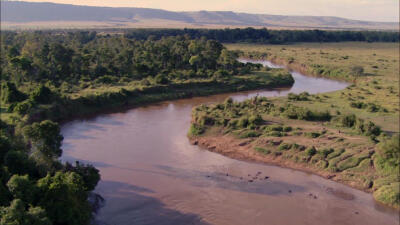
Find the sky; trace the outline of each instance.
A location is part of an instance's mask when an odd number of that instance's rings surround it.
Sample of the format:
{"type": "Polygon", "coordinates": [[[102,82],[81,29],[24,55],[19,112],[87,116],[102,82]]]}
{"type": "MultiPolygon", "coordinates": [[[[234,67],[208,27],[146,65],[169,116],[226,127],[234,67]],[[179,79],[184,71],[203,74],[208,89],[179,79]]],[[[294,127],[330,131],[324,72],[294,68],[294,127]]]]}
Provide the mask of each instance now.
{"type": "Polygon", "coordinates": [[[399,0],[23,0],[33,2],[47,2],[62,3],[80,5],[123,7],[137,7],[154,8],[175,11],[196,11],[200,10],[219,11],[229,11],[255,13],[285,15],[300,15],[323,16],[334,16],[362,20],[395,22],[399,22],[399,0]]]}

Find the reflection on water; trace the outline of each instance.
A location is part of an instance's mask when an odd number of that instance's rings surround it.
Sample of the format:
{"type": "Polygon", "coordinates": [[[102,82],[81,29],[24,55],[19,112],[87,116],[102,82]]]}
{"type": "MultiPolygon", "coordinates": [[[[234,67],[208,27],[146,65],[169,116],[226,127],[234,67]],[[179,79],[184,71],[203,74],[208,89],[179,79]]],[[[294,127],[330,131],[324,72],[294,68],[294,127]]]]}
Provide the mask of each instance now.
{"type": "Polygon", "coordinates": [[[281,96],[291,92],[307,91],[313,93],[333,91],[345,88],[347,84],[330,80],[303,76],[294,72],[295,84],[289,89],[262,90],[170,101],[129,110],[124,112],[102,115],[94,118],[69,122],[63,126],[62,131],[65,138],[63,145],[63,161],[73,161],[78,160],[95,165],[100,170],[102,179],[96,190],[106,199],[106,204],[99,212],[96,221],[100,224],[120,225],[131,224],[372,224],[397,224],[398,219],[395,213],[378,210],[371,195],[313,175],[289,169],[234,160],[190,145],[186,135],[189,126],[192,107],[200,104],[221,101],[230,96],[239,101],[256,95],[267,96],[281,96]],[[340,196],[354,196],[351,201],[340,196]]]}

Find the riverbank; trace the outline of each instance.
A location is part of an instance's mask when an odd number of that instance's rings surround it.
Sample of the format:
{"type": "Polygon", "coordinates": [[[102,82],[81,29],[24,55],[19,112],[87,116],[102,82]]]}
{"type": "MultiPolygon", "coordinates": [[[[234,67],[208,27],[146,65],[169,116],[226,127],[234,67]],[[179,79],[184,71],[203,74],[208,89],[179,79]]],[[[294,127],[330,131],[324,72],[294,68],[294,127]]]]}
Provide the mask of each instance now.
{"type": "Polygon", "coordinates": [[[339,217],[351,224],[397,224],[396,213],[375,203],[371,195],[321,177],[306,173],[264,164],[231,159],[222,155],[211,152],[190,144],[186,136],[190,124],[192,108],[201,104],[221,102],[230,96],[236,101],[242,101],[253,96],[284,96],[290,91],[300,92],[305,91],[313,91],[311,87],[319,86],[321,91],[331,91],[343,89],[347,84],[325,79],[320,79],[294,74],[295,84],[289,89],[270,89],[223,94],[164,102],[135,108],[122,112],[98,115],[92,118],[74,120],[63,125],[62,132],[64,138],[62,161],[75,161],[92,162],[99,168],[102,179],[98,186],[98,193],[105,197],[106,203],[95,219],[108,224],[131,224],[134,220],[158,223],[162,223],[167,220],[175,224],[183,224],[197,223],[196,217],[210,224],[256,224],[265,221],[274,221],[278,224],[324,224],[337,225],[339,217]],[[173,217],[153,217],[159,211],[176,212],[173,217]],[[344,193],[348,196],[352,196],[353,200],[346,200],[333,193],[344,193]],[[259,178],[250,183],[246,181],[260,172],[259,178]],[[181,221],[189,215],[198,215],[192,220],[181,221]],[[283,212],[292,214],[290,218],[281,216],[283,212]]]}
{"type": "MultiPolygon", "coordinates": [[[[395,69],[398,62],[394,55],[390,55],[387,49],[368,49],[364,46],[360,49],[345,51],[344,45],[340,53],[336,50],[330,49],[332,45],[320,51],[317,67],[323,69],[314,74],[316,48],[293,45],[273,47],[260,45],[228,45],[231,50],[242,50],[245,57],[256,59],[272,59],[294,70],[298,69],[302,72],[310,75],[350,81],[355,83],[342,91],[313,95],[306,93],[298,95],[289,94],[288,98],[256,99],[241,103],[228,103],[198,107],[193,110],[192,125],[189,135],[192,143],[234,158],[277,164],[283,166],[308,171],[364,191],[373,192],[376,200],[390,206],[398,209],[400,199],[398,173],[398,143],[395,134],[399,132],[398,123],[398,87],[392,86],[393,82],[398,82],[398,76],[392,74],[389,68],[395,69]],[[364,70],[358,76],[346,63],[340,68],[337,62],[331,63],[332,58],[350,59],[352,64],[356,58],[361,59],[370,58],[369,54],[374,55],[385,53],[389,58],[385,59],[386,64],[383,71],[372,73],[368,70],[364,70]],[[314,118],[306,115],[319,115],[324,113],[329,119],[318,116],[314,118]],[[386,152],[395,152],[389,157],[386,152]],[[292,58],[294,56],[301,54],[299,58],[292,58]],[[299,53],[299,47],[304,51],[299,53]],[[258,124],[253,121],[263,121],[258,124]],[[347,124],[349,119],[354,121],[347,124]],[[368,127],[369,131],[364,130],[368,127]]],[[[360,61],[361,67],[368,65],[369,60],[360,61]]]]}
{"type": "Polygon", "coordinates": [[[112,91],[105,91],[99,92],[95,89],[90,91],[85,92],[89,94],[79,94],[78,97],[72,97],[65,98],[50,105],[41,105],[33,112],[27,115],[25,119],[28,123],[31,123],[48,119],[61,122],[68,121],[72,119],[114,110],[122,108],[130,108],[163,101],[225,93],[270,88],[278,88],[289,87],[295,83],[291,74],[282,69],[273,69],[268,71],[259,71],[246,75],[234,76],[228,79],[216,80],[202,80],[194,82],[176,83],[138,88],[134,86],[125,86],[113,88],[112,91]]]}
{"type": "MultiPolygon", "coordinates": [[[[288,160],[287,156],[282,155],[283,152],[276,151],[272,153],[271,148],[267,149],[260,147],[253,141],[255,140],[250,138],[244,139],[238,139],[237,137],[221,133],[217,135],[215,133],[211,136],[204,136],[190,137],[190,143],[213,152],[235,159],[254,162],[270,164],[286,168],[294,169],[315,174],[327,179],[347,185],[351,187],[371,194],[373,191],[370,187],[364,184],[366,182],[360,183],[343,179],[334,172],[326,170],[322,170],[312,164],[302,163],[301,164],[294,161],[288,160]],[[270,153],[267,153],[269,149],[270,153]]],[[[267,138],[262,140],[257,140],[257,143],[264,142],[274,143],[278,146],[282,143],[282,139],[269,139],[267,138]]]]}
{"type": "Polygon", "coordinates": [[[392,163],[397,160],[396,153],[388,158],[388,152],[399,151],[391,147],[398,148],[398,137],[387,137],[378,126],[369,121],[365,121],[351,115],[333,115],[328,112],[311,111],[305,108],[283,105],[265,98],[254,98],[243,102],[233,102],[228,99],[223,104],[201,105],[193,110],[191,127],[189,131],[189,138],[192,144],[198,145],[207,149],[233,158],[274,164],[285,167],[307,171],[367,192],[373,192],[376,199],[385,204],[395,208],[399,208],[396,165],[392,163]]]}

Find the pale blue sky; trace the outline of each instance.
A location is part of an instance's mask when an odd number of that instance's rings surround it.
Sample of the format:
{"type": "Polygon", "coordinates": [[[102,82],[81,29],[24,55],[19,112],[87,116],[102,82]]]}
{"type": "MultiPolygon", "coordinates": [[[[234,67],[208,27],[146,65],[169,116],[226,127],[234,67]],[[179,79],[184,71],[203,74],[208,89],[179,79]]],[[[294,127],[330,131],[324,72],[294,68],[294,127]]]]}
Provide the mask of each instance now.
{"type": "Polygon", "coordinates": [[[45,1],[61,3],[98,6],[127,7],[139,7],[154,8],[178,11],[216,10],[257,13],[288,15],[303,15],[326,16],[335,16],[353,19],[380,21],[388,21],[395,22],[399,20],[399,0],[26,0],[24,1],[41,2],[45,1]]]}

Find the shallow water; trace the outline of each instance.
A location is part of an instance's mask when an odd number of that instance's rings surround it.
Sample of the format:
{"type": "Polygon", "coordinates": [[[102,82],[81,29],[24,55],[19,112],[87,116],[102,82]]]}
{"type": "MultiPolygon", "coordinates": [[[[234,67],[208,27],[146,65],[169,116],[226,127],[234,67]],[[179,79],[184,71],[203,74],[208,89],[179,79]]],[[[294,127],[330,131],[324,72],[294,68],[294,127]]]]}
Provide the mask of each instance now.
{"type": "MultiPolygon", "coordinates": [[[[122,112],[102,115],[89,119],[71,121],[63,125],[62,132],[65,138],[63,144],[63,161],[80,161],[93,164],[99,169],[102,177],[96,191],[105,198],[105,205],[99,212],[95,220],[100,224],[118,225],[143,224],[262,224],[277,225],[292,224],[317,225],[342,224],[383,225],[398,224],[397,213],[376,204],[371,195],[305,172],[273,166],[235,160],[199,148],[190,144],[186,136],[190,123],[192,107],[200,104],[221,101],[230,96],[239,101],[258,95],[263,96],[283,96],[290,92],[298,93],[305,91],[312,93],[335,91],[347,87],[346,83],[319,78],[309,77],[293,72],[295,83],[293,87],[288,89],[262,90],[170,101],[137,108],[122,112]],[[251,183],[246,180],[248,176],[254,177],[258,173],[258,179],[251,183]]],[[[277,66],[265,61],[261,63],[272,67],[277,66]]]]}

